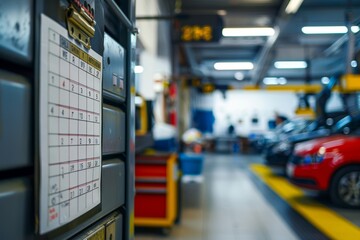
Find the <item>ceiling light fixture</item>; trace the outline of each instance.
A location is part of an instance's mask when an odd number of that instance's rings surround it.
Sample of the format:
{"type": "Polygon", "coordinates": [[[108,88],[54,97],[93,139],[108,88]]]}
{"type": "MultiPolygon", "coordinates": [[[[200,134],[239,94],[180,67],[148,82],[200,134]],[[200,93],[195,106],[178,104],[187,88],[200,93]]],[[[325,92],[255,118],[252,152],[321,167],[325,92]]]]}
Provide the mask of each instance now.
{"type": "Polygon", "coordinates": [[[263,79],[263,83],[266,85],[285,85],[287,82],[286,78],[282,77],[276,78],[278,77],[266,77],[263,79]]]}
{"type": "Polygon", "coordinates": [[[222,31],[223,36],[226,37],[240,37],[259,36],[272,36],[276,33],[275,32],[274,28],[268,27],[261,27],[257,28],[224,28],[222,31]]]}
{"type": "Polygon", "coordinates": [[[217,70],[252,70],[254,66],[253,67],[253,63],[249,62],[216,62],[214,65],[214,69],[217,70]]]}
{"type": "Polygon", "coordinates": [[[321,80],[322,84],[327,85],[330,81],[329,77],[322,77],[321,80]]]}
{"type": "Polygon", "coordinates": [[[143,66],[137,65],[136,67],[135,65],[134,72],[137,73],[142,73],[144,70],[143,66]]]}
{"type": "Polygon", "coordinates": [[[267,77],[263,79],[263,83],[266,85],[277,85],[277,78],[275,77],[267,77]]]}
{"type": "Polygon", "coordinates": [[[356,33],[360,31],[360,27],[358,26],[351,26],[351,31],[354,33],[356,33]]]}
{"type": "Polygon", "coordinates": [[[307,63],[304,61],[278,61],[274,63],[275,68],[280,69],[300,69],[307,68],[307,63]]]}
{"type": "Polygon", "coordinates": [[[286,13],[289,14],[293,14],[297,12],[301,5],[303,1],[304,0],[290,0],[285,10],[286,13]]]}
{"type": "Polygon", "coordinates": [[[351,62],[351,66],[354,68],[356,68],[358,65],[356,60],[352,60],[351,62]]]}
{"type": "Polygon", "coordinates": [[[234,78],[239,81],[242,81],[244,78],[244,73],[242,72],[237,72],[234,74],[234,78]]]}
{"type": "MultiPolygon", "coordinates": [[[[348,28],[345,26],[306,26],[302,28],[302,32],[305,34],[344,34],[348,32],[348,28]]],[[[352,26],[351,29],[352,32],[355,33],[359,32],[360,29],[359,26],[352,26]]]]}
{"type": "Polygon", "coordinates": [[[283,85],[285,85],[287,82],[286,78],[282,77],[278,78],[278,84],[283,85]]]}
{"type": "Polygon", "coordinates": [[[217,14],[221,16],[226,16],[227,15],[227,11],[225,10],[217,10],[217,14]]]}

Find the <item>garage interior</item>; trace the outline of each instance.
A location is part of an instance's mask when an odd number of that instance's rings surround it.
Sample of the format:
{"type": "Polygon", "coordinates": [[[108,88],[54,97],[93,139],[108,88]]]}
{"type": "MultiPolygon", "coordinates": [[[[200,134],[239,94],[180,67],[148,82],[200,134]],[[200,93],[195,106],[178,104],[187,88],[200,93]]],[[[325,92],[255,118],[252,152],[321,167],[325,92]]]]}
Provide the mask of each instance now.
{"type": "Polygon", "coordinates": [[[360,116],[360,1],[354,0],[85,0],[13,0],[0,3],[0,239],[147,240],[260,240],[321,239],[360,240],[360,116]]]}

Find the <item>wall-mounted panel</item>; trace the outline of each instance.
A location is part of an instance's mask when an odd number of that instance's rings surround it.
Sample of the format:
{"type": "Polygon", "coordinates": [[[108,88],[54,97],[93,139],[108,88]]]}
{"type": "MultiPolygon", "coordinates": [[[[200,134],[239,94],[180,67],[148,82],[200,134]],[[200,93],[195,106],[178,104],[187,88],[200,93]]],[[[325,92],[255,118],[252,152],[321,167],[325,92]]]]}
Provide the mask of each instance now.
{"type": "Polygon", "coordinates": [[[125,70],[125,52],[124,48],[107,34],[105,32],[104,41],[104,45],[103,68],[103,89],[115,94],[125,100],[126,95],[126,91],[125,70]]]}
{"type": "Polygon", "coordinates": [[[32,209],[33,203],[32,189],[30,188],[29,179],[23,178],[19,179],[4,180],[0,181],[0,239],[33,239],[34,235],[34,228],[33,207],[32,209]]]}

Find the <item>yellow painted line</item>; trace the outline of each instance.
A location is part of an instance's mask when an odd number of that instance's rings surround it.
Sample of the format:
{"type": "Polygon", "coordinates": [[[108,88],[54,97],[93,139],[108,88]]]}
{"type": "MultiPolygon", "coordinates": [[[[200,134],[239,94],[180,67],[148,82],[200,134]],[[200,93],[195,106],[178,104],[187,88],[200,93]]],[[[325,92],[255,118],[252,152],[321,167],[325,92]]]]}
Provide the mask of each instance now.
{"type": "Polygon", "coordinates": [[[283,199],[294,209],[318,229],[331,239],[360,240],[360,228],[330,209],[314,200],[306,197],[301,189],[288,182],[288,180],[283,177],[273,174],[269,167],[259,164],[251,164],[251,170],[278,195],[283,199]]]}

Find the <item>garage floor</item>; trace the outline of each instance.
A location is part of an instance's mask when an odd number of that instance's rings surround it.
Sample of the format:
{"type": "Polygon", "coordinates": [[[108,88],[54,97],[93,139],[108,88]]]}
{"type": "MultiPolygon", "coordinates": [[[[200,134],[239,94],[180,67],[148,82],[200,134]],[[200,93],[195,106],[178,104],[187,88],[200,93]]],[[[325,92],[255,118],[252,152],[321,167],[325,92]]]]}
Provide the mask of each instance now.
{"type": "MultiPolygon", "coordinates": [[[[307,239],[330,239],[330,237],[317,229],[309,221],[296,211],[270,187],[271,181],[267,184],[267,180],[262,179],[261,175],[257,176],[251,169],[254,163],[261,167],[262,157],[258,156],[220,155],[206,155],[203,178],[184,183],[182,187],[183,193],[183,205],[181,223],[174,226],[168,235],[163,235],[156,231],[143,230],[137,231],[136,240],[154,240],[158,239],[187,240],[219,240],[233,240],[244,239],[248,240],[257,239],[261,240],[272,239],[276,240],[307,239]]],[[[360,224],[360,210],[333,209],[339,214],[340,218],[345,217],[354,223],[353,230],[359,233],[354,239],[360,239],[360,230],[355,224],[360,224]]],[[[326,199],[312,196],[313,201],[319,201],[332,207],[326,199]]]]}

